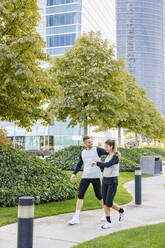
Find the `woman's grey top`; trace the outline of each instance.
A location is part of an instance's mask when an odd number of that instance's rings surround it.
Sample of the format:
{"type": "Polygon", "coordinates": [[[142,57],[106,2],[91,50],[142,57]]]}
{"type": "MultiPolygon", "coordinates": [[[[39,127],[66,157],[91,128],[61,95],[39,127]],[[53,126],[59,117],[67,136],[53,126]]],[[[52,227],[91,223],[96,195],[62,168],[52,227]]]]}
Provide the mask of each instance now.
{"type": "Polygon", "coordinates": [[[106,158],[104,163],[100,162],[97,162],[97,166],[101,168],[104,168],[104,177],[108,178],[113,177],[118,177],[119,175],[119,157],[116,155],[108,155],[106,158]]]}

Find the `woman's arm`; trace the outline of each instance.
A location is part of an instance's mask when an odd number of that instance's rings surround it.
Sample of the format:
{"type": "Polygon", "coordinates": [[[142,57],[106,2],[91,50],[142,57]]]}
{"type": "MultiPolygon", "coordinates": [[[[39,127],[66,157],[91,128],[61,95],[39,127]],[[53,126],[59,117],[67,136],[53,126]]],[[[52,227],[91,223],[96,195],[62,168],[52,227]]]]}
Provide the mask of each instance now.
{"type": "Polygon", "coordinates": [[[110,167],[115,164],[118,164],[119,162],[119,157],[116,155],[114,155],[110,161],[103,163],[105,162],[96,162],[96,165],[101,168],[105,168],[106,166],[106,168],[110,167]]]}

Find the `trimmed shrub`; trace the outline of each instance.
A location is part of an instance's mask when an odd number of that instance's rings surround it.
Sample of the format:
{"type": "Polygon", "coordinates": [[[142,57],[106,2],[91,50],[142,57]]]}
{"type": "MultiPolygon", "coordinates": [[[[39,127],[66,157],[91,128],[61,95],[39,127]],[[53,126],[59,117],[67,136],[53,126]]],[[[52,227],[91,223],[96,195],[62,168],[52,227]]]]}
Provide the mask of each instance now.
{"type": "Polygon", "coordinates": [[[139,165],[138,164],[134,162],[123,157],[121,157],[120,160],[120,172],[134,172],[135,171],[135,167],[139,165]]]}
{"type": "Polygon", "coordinates": [[[137,164],[141,164],[140,163],[141,154],[138,152],[137,152],[135,148],[119,148],[119,150],[121,153],[122,157],[127,158],[125,159],[130,160],[137,164]]]}
{"type": "Polygon", "coordinates": [[[140,164],[140,158],[145,155],[143,154],[146,153],[146,155],[151,156],[158,156],[158,152],[157,154],[156,151],[152,152],[154,151],[149,149],[151,148],[128,148],[130,149],[126,148],[119,148],[119,150],[121,153],[122,157],[123,157],[134,162],[138,164],[140,164]]]}
{"type": "Polygon", "coordinates": [[[148,152],[148,150],[151,152],[156,153],[156,154],[165,158],[165,149],[163,148],[146,148],[146,152],[148,152]]]}
{"type": "Polygon", "coordinates": [[[49,164],[42,160],[36,157],[28,155],[28,154],[18,150],[4,146],[0,146],[0,206],[16,206],[18,203],[18,197],[27,195],[35,197],[35,204],[44,203],[54,201],[61,201],[65,199],[69,199],[74,197],[77,189],[77,183],[71,183],[67,173],[58,168],[55,165],[49,164]]]}
{"type": "Polygon", "coordinates": [[[51,155],[46,158],[46,161],[51,164],[54,165],[55,165],[59,168],[63,169],[64,170],[74,170],[75,167],[79,160],[80,152],[85,148],[82,146],[71,146],[67,147],[58,151],[51,155]]]}
{"type": "Polygon", "coordinates": [[[27,151],[23,151],[25,152],[29,154],[29,155],[36,156],[43,156],[41,157],[47,156],[51,154],[51,152],[47,150],[25,150],[27,151]]]}
{"type": "Polygon", "coordinates": [[[135,148],[136,151],[142,155],[140,156],[144,156],[144,153],[149,156],[157,156],[158,154],[157,155],[156,151],[149,150],[151,149],[149,148],[135,148]]]}

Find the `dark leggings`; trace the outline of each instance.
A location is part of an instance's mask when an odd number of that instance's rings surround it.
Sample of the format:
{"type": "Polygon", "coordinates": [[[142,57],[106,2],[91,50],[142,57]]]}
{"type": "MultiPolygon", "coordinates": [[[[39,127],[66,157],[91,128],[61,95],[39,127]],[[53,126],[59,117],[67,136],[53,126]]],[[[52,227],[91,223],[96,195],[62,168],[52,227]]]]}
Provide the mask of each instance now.
{"type": "Polygon", "coordinates": [[[88,188],[90,183],[92,183],[95,194],[96,197],[100,200],[102,200],[101,187],[101,183],[99,178],[94,179],[90,179],[82,178],[80,182],[79,188],[79,192],[78,197],[79,199],[83,199],[86,192],[88,188]]]}
{"type": "Polygon", "coordinates": [[[118,184],[116,183],[111,184],[107,184],[103,182],[102,183],[102,193],[104,205],[108,205],[106,206],[111,207],[113,206],[113,201],[117,191],[117,188],[118,184]]]}

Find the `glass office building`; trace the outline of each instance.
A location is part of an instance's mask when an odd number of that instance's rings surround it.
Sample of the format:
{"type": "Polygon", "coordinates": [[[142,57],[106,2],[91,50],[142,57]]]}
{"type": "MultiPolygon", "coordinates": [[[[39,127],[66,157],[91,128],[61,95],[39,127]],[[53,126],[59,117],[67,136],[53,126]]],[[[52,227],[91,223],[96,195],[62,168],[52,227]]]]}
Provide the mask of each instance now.
{"type": "Polygon", "coordinates": [[[104,1],[96,0],[91,1],[87,0],[39,0],[38,4],[40,8],[40,13],[42,17],[39,25],[38,30],[43,37],[46,42],[46,52],[52,56],[63,56],[64,51],[72,46],[75,42],[78,36],[80,36],[83,32],[96,31],[101,31],[103,38],[108,39],[111,43],[115,43],[116,38],[115,27],[115,0],[102,0],[104,1]]]}
{"type": "Polygon", "coordinates": [[[116,10],[117,24],[117,58],[122,57],[126,59],[126,65],[130,72],[135,75],[138,81],[138,85],[146,88],[148,93],[148,97],[153,100],[156,106],[161,113],[165,114],[165,98],[164,65],[164,49],[163,34],[164,36],[163,28],[164,0],[117,0],[116,10]]]}
{"type": "Polygon", "coordinates": [[[65,50],[73,45],[78,36],[80,36],[81,30],[81,6],[82,8],[81,0],[47,0],[46,5],[45,13],[45,17],[46,41],[46,52],[51,55],[62,56],[65,50]]]}
{"type": "MultiPolygon", "coordinates": [[[[71,47],[75,42],[78,36],[80,36],[83,32],[96,31],[101,31],[103,38],[108,39],[111,44],[116,44],[115,21],[115,0],[90,0],[38,0],[38,5],[40,9],[41,20],[40,21],[37,30],[42,36],[46,43],[45,51],[53,57],[56,56],[63,56],[65,50],[71,47]]],[[[45,149],[49,150],[54,149],[58,149],[70,145],[80,144],[83,135],[82,130],[79,126],[72,128],[67,128],[69,120],[65,123],[61,122],[57,122],[55,118],[53,120],[54,125],[45,127],[39,122],[32,128],[32,132],[28,132],[24,129],[16,126],[12,123],[4,122],[0,122],[0,127],[4,128],[8,131],[8,136],[12,138],[15,144],[22,145],[22,148],[26,150],[36,150],[45,149]]]]}

